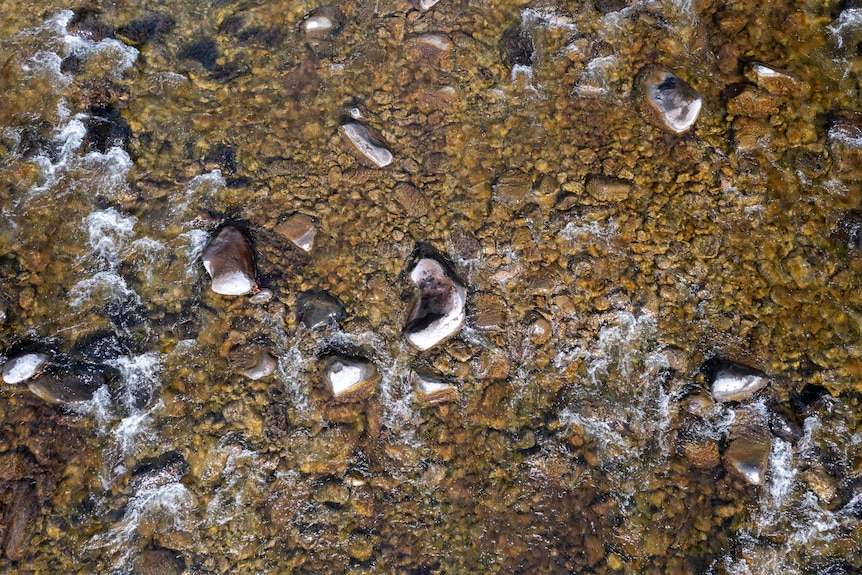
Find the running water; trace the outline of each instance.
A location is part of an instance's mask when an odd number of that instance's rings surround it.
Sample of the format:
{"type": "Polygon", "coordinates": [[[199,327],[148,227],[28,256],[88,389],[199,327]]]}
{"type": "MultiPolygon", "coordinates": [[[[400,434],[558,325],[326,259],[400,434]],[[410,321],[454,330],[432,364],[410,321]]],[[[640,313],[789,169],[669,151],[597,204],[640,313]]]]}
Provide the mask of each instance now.
{"type": "Polygon", "coordinates": [[[713,5],[676,0],[597,0],[583,5],[438,2],[226,4],[204,10],[192,1],[141,10],[107,4],[94,10],[8,5],[0,36],[4,102],[0,123],[0,360],[35,351],[50,360],[31,380],[4,385],[0,421],[0,564],[9,572],[169,573],[693,573],[707,575],[854,573],[862,569],[862,478],[858,383],[860,352],[859,235],[861,121],[858,100],[859,9],[806,4],[713,5]],[[414,293],[407,276],[419,243],[440,251],[467,288],[467,319],[454,337],[421,352],[403,337],[414,293]],[[224,224],[249,232],[257,273],[254,296],[226,297],[214,293],[200,259],[214,231],[224,224]],[[641,70],[657,63],[698,91],[704,104],[694,127],[683,136],[668,133],[644,111],[636,80],[641,70]],[[369,361],[380,377],[366,397],[339,400],[325,385],[323,359],[334,352],[369,361]],[[715,366],[727,361],[764,371],[770,383],[751,397],[721,404],[709,392],[715,366]],[[387,166],[365,165],[340,136],[345,117],[361,121],[393,154],[387,166]],[[323,292],[339,310],[321,324],[306,326],[301,295],[323,292]],[[49,404],[45,390],[73,388],[95,374],[103,378],[91,400],[49,404]],[[738,472],[760,461],[729,449],[741,437],[768,459],[764,476],[738,472]],[[448,390],[439,402],[427,401],[415,385],[418,371],[448,390]],[[307,251],[294,243],[287,222],[300,222],[315,239],[307,251]],[[244,360],[274,357],[275,369],[245,370],[244,360]],[[772,71],[764,78],[751,65],[760,61],[772,71]]]}

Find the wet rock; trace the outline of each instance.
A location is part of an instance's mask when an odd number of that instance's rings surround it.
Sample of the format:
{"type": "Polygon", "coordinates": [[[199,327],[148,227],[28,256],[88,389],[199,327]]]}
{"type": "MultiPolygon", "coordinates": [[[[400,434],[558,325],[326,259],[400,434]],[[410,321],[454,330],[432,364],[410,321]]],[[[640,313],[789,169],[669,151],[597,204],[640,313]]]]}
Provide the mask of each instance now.
{"type": "Polygon", "coordinates": [[[419,0],[419,7],[422,11],[426,11],[430,9],[437,4],[440,0],[419,0]]]}
{"type": "Polygon", "coordinates": [[[406,44],[412,55],[416,58],[420,58],[433,61],[438,60],[452,51],[453,45],[449,37],[444,33],[424,33],[411,36],[406,40],[406,44]]]}
{"type": "Polygon", "coordinates": [[[802,425],[795,413],[791,410],[784,406],[776,404],[769,407],[769,427],[773,435],[794,445],[803,436],[804,432],[802,425]]]}
{"type": "Polygon", "coordinates": [[[771,446],[771,439],[765,428],[756,423],[744,423],[740,429],[731,432],[731,440],[723,455],[724,466],[727,470],[754,485],[761,485],[765,478],[771,446]]]}
{"type": "Polygon", "coordinates": [[[457,400],[458,394],[456,388],[446,382],[440,375],[424,370],[417,370],[413,372],[413,382],[416,388],[419,400],[428,405],[432,405],[449,402],[457,400]]]}
{"type": "Polygon", "coordinates": [[[451,337],[459,331],[465,320],[465,306],[466,290],[455,277],[446,264],[434,257],[426,257],[419,258],[410,273],[410,279],[417,288],[417,296],[409,315],[408,323],[404,330],[406,339],[419,350],[426,350],[451,337]]]}
{"type": "Polygon", "coordinates": [[[702,102],[700,94],[680,78],[665,68],[656,65],[652,65],[645,68],[641,73],[639,82],[642,94],[644,107],[647,117],[658,126],[677,134],[681,134],[689,130],[695,123],[701,110],[702,102]]]}
{"type": "Polygon", "coordinates": [[[766,386],[769,382],[769,378],[763,372],[747,366],[725,361],[721,361],[716,368],[712,380],[711,389],[713,397],[719,402],[742,401],[766,386]]]}
{"type": "Polygon", "coordinates": [[[125,40],[132,44],[140,44],[159,40],[174,29],[176,23],[173,17],[163,14],[150,14],[141,18],[132,21],[125,25],[121,26],[116,30],[116,34],[125,40]]]}
{"type": "Polygon", "coordinates": [[[372,167],[381,168],[390,164],[393,159],[392,153],[377,139],[372,136],[369,131],[364,125],[357,122],[347,122],[341,126],[341,133],[350,148],[360,160],[364,160],[372,167]]]}
{"type": "Polygon", "coordinates": [[[0,455],[0,480],[5,481],[16,481],[29,477],[33,466],[33,462],[25,453],[17,451],[6,452],[0,455]]]}
{"type": "Polygon", "coordinates": [[[184,457],[178,451],[168,451],[155,457],[146,459],[137,464],[131,471],[130,489],[135,493],[142,489],[159,487],[180,481],[190,468],[184,457]]]}
{"type": "Polygon", "coordinates": [[[285,237],[299,248],[308,253],[312,250],[315,236],[317,232],[315,219],[308,215],[297,212],[288,217],[285,221],[276,226],[274,230],[285,237]]]}
{"type": "Polygon", "coordinates": [[[103,154],[113,147],[127,149],[132,135],[131,127],[121,116],[119,110],[108,108],[90,114],[85,121],[87,132],[86,137],[91,148],[103,154]]]}
{"type": "Polygon", "coordinates": [[[99,366],[88,364],[80,364],[56,373],[48,373],[30,382],[28,386],[30,391],[47,402],[54,404],[61,404],[82,402],[91,400],[96,390],[107,383],[104,371],[99,366]]]}
{"type": "Polygon", "coordinates": [[[313,492],[312,497],[317,503],[328,503],[336,505],[343,505],[347,503],[350,497],[350,490],[343,482],[335,481],[327,481],[313,492]]]}
{"type": "Polygon", "coordinates": [[[311,329],[319,327],[337,324],[346,314],[345,308],[337,298],[324,291],[314,291],[301,294],[297,297],[297,307],[298,319],[307,327],[311,329]]]}
{"type": "Polygon", "coordinates": [[[817,411],[823,407],[826,399],[830,397],[828,390],[819,384],[807,383],[799,391],[791,394],[791,404],[796,413],[806,417],[817,411]]]}
{"type": "Polygon", "coordinates": [[[356,401],[366,398],[374,389],[379,379],[377,368],[372,362],[361,358],[349,357],[341,355],[331,355],[323,358],[323,372],[325,381],[330,392],[337,399],[344,401],[356,401]]]}
{"type": "Polygon", "coordinates": [[[254,257],[250,240],[244,232],[234,226],[225,226],[216,232],[203,252],[203,264],[212,279],[212,292],[223,295],[242,295],[252,292],[256,286],[255,277],[254,257]]]}
{"type": "Polygon", "coordinates": [[[151,549],[143,551],[137,562],[133,571],[134,575],[180,575],[186,571],[186,564],[179,554],[175,551],[164,549],[151,549]]]}
{"type": "Polygon", "coordinates": [[[815,466],[808,469],[801,474],[802,479],[821,502],[828,506],[836,502],[839,494],[839,487],[837,482],[826,470],[819,466],[815,466]]]}
{"type": "Polygon", "coordinates": [[[510,66],[532,66],[534,55],[533,38],[519,23],[513,25],[504,32],[501,44],[501,50],[503,54],[505,62],[510,66]]]}
{"type": "Polygon", "coordinates": [[[519,170],[509,170],[501,175],[493,185],[494,194],[497,199],[503,203],[512,204],[520,203],[531,190],[533,183],[531,178],[525,173],[519,170]]]}
{"type": "Polygon", "coordinates": [[[597,11],[604,15],[610,13],[621,11],[629,6],[629,0],[595,0],[595,7],[597,11]]]}
{"type": "Polygon", "coordinates": [[[74,16],[67,26],[67,32],[80,38],[97,42],[114,36],[113,32],[110,27],[99,19],[99,12],[96,10],[84,8],[76,10],[74,16]]]}
{"type": "Polygon", "coordinates": [[[4,552],[8,558],[16,562],[23,558],[26,550],[26,541],[39,511],[35,485],[29,481],[16,483],[11,500],[6,507],[3,518],[6,531],[3,541],[4,552]]]}
{"type": "Polygon", "coordinates": [[[259,304],[257,305],[269,303],[274,297],[274,293],[269,289],[263,289],[256,293],[249,298],[250,303],[259,304]]]}
{"type": "Polygon", "coordinates": [[[619,202],[627,199],[632,189],[632,185],[629,181],[602,175],[589,175],[586,181],[585,190],[594,198],[602,202],[619,202]]]}
{"type": "Polygon", "coordinates": [[[187,46],[179,52],[180,59],[187,59],[196,61],[202,65],[206,70],[211,71],[215,69],[219,53],[217,45],[213,39],[207,38],[197,41],[187,46]]]}
{"type": "Polygon", "coordinates": [[[793,148],[785,154],[786,161],[808,178],[817,178],[823,175],[829,167],[829,159],[824,153],[820,153],[800,148],[793,148]]]}
{"type": "Polygon", "coordinates": [[[277,367],[277,358],[272,355],[269,351],[256,345],[238,346],[231,351],[230,356],[231,368],[237,373],[253,380],[257,380],[272,375],[277,367]]]}
{"type": "Polygon", "coordinates": [[[750,87],[745,87],[739,93],[728,99],[727,106],[728,113],[735,115],[754,117],[765,117],[779,113],[782,102],[779,98],[764,91],[750,87]]]}
{"type": "Polygon", "coordinates": [[[773,94],[783,96],[806,96],[810,91],[810,87],[807,83],[787,72],[781,69],[765,64],[756,62],[748,65],[745,70],[745,76],[760,87],[773,94]]]}
{"type": "Polygon", "coordinates": [[[504,299],[498,295],[487,293],[479,293],[474,299],[470,321],[471,326],[477,329],[484,330],[498,330],[504,328],[507,323],[507,307],[504,299]]]}
{"type": "Polygon", "coordinates": [[[528,315],[527,320],[529,323],[527,329],[527,335],[534,345],[542,345],[548,341],[553,334],[553,328],[550,322],[543,316],[536,311],[528,315]]]}
{"type": "Polygon", "coordinates": [[[696,440],[686,440],[680,442],[680,446],[681,454],[695,467],[701,469],[710,469],[719,465],[721,461],[717,441],[706,438],[699,438],[696,440]]]}
{"type": "Polygon", "coordinates": [[[4,382],[8,384],[17,384],[38,376],[44,371],[50,362],[51,358],[48,354],[35,352],[18,355],[9,359],[4,365],[2,373],[4,382]]]}
{"type": "Polygon", "coordinates": [[[306,15],[301,21],[299,26],[302,33],[306,40],[313,46],[335,35],[341,30],[343,16],[337,8],[331,5],[327,5],[316,9],[306,15]]]}

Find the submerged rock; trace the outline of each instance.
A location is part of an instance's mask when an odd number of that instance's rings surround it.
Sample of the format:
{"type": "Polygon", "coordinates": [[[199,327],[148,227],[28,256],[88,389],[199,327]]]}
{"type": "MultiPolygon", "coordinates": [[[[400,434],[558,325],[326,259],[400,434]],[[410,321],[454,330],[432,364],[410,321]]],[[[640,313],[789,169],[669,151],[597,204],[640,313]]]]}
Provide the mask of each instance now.
{"type": "Polygon", "coordinates": [[[659,126],[677,134],[681,134],[689,130],[698,118],[702,103],[699,93],[680,78],[668,70],[660,66],[652,65],[644,69],[641,73],[640,83],[644,101],[644,107],[648,117],[659,126]]]}
{"type": "Polygon", "coordinates": [[[298,212],[290,216],[283,222],[275,227],[274,230],[285,237],[304,252],[309,253],[312,249],[317,230],[314,217],[298,212]]]}
{"type": "Polygon", "coordinates": [[[234,226],[224,226],[212,238],[202,254],[204,266],[212,279],[212,291],[222,295],[244,295],[253,291],[256,285],[255,276],[254,257],[250,240],[244,232],[234,226]]]}
{"type": "Polygon", "coordinates": [[[329,390],[336,399],[347,401],[357,401],[365,398],[373,391],[379,379],[378,372],[374,364],[366,359],[350,357],[337,354],[323,357],[323,368],[325,381],[329,390]]]}
{"type": "Polygon", "coordinates": [[[134,575],[179,575],[186,571],[186,564],[176,551],[165,549],[151,549],[143,552],[135,565],[134,575]]]}
{"type": "Polygon", "coordinates": [[[300,29],[308,42],[313,44],[338,33],[342,26],[342,17],[338,9],[331,5],[327,5],[316,9],[307,14],[300,23],[300,29]]]}
{"type": "Polygon", "coordinates": [[[274,298],[274,294],[271,289],[262,289],[258,292],[250,297],[249,300],[251,303],[258,304],[265,304],[270,302],[274,298]]]}
{"type": "Polygon", "coordinates": [[[232,369],[237,373],[253,380],[261,379],[270,375],[274,372],[277,366],[277,358],[272,355],[269,351],[255,345],[250,346],[239,346],[230,352],[230,358],[232,369]]]}
{"type": "Polygon", "coordinates": [[[37,376],[46,368],[51,358],[48,354],[42,353],[35,352],[18,355],[8,360],[3,367],[3,381],[8,384],[13,384],[20,383],[37,376]]]}
{"type": "Polygon", "coordinates": [[[47,402],[55,404],[77,403],[91,400],[96,390],[106,383],[105,373],[95,365],[79,365],[58,373],[48,374],[32,381],[28,386],[30,391],[47,402]]]}
{"type": "Polygon", "coordinates": [[[763,63],[756,62],[749,65],[745,71],[745,76],[760,87],[773,94],[783,96],[806,96],[810,91],[810,87],[807,83],[787,72],[783,70],[763,63]]]}
{"type": "Polygon", "coordinates": [[[718,401],[724,402],[744,400],[766,386],[769,382],[769,378],[762,372],[750,367],[730,362],[721,362],[716,369],[712,381],[711,391],[714,398],[718,401]]]}
{"type": "Polygon", "coordinates": [[[632,185],[630,181],[602,175],[589,175],[586,181],[585,189],[593,198],[602,202],[619,202],[627,199],[632,189],[632,185]]]}
{"type": "Polygon", "coordinates": [[[445,382],[442,377],[423,370],[418,370],[413,372],[413,382],[416,388],[419,399],[424,403],[428,405],[433,405],[457,400],[458,394],[455,387],[445,382]]]}
{"type": "Polygon", "coordinates": [[[744,435],[731,441],[724,454],[724,463],[728,471],[737,475],[754,485],[759,485],[763,483],[766,473],[771,446],[771,441],[768,435],[764,433],[753,435],[744,435]]]}
{"type": "Polygon", "coordinates": [[[372,136],[364,125],[357,122],[347,122],[341,126],[341,132],[345,139],[361,160],[363,159],[372,166],[379,168],[385,167],[391,163],[393,159],[392,153],[380,142],[372,136]]]}
{"type": "Polygon", "coordinates": [[[302,293],[297,298],[297,305],[298,319],[307,327],[311,329],[326,325],[335,324],[346,315],[345,308],[337,298],[324,291],[315,291],[302,293]]]}
{"type": "Polygon", "coordinates": [[[414,265],[409,277],[418,289],[417,297],[409,316],[408,323],[405,328],[405,336],[410,343],[421,350],[426,350],[451,337],[459,331],[465,320],[465,311],[466,289],[457,280],[447,265],[433,257],[423,257],[414,265]]]}

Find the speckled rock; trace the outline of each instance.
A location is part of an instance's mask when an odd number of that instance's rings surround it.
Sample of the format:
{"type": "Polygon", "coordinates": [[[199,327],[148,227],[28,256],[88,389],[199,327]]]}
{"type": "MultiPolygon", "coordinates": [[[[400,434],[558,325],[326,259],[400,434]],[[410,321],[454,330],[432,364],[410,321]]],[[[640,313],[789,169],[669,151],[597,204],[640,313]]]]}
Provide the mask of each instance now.
{"type": "Polygon", "coordinates": [[[745,70],[745,76],[760,87],[773,94],[784,96],[805,96],[810,93],[810,85],[799,78],[779,68],[759,62],[755,62],[748,65],[745,70]]]}
{"type": "Polygon", "coordinates": [[[711,389],[713,397],[718,401],[724,402],[733,401],[742,401],[766,386],[769,382],[768,376],[759,370],[731,362],[724,361],[719,363],[712,378],[711,389]]]}
{"type": "Polygon", "coordinates": [[[134,575],[180,575],[185,571],[186,567],[185,563],[181,557],[177,552],[166,549],[150,549],[142,552],[137,562],[133,571],[134,575]]]}
{"type": "Polygon", "coordinates": [[[244,232],[234,226],[225,226],[214,234],[202,255],[204,266],[212,279],[212,292],[223,295],[244,295],[253,291],[256,286],[255,277],[254,256],[250,240],[244,232]]]}
{"type": "Polygon", "coordinates": [[[9,359],[5,364],[2,371],[3,377],[3,381],[8,384],[15,384],[20,383],[37,376],[46,368],[51,358],[48,354],[36,352],[32,352],[15,356],[9,359]]]}
{"type": "Polygon", "coordinates": [[[416,300],[410,312],[407,325],[404,330],[406,339],[419,350],[426,350],[455,335],[460,329],[466,317],[465,310],[466,291],[445,263],[433,257],[421,257],[410,271],[410,279],[417,288],[416,300]]]}
{"type": "Polygon", "coordinates": [[[652,65],[647,67],[641,72],[639,81],[641,89],[644,109],[648,118],[658,126],[677,134],[685,133],[694,125],[700,113],[702,102],[700,94],[680,78],[665,68],[657,65],[652,65]]]}
{"type": "Polygon", "coordinates": [[[585,189],[593,198],[602,202],[619,202],[628,198],[632,188],[631,182],[622,179],[601,175],[591,175],[587,177],[585,189]]]}

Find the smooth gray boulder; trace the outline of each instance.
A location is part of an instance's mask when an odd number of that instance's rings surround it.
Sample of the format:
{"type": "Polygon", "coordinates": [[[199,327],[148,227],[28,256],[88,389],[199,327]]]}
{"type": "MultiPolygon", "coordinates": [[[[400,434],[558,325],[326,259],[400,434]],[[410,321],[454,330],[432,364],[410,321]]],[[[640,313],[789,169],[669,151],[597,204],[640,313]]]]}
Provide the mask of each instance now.
{"type": "Polygon", "coordinates": [[[216,232],[203,252],[202,258],[204,266],[212,279],[211,291],[223,295],[244,295],[252,292],[256,288],[254,258],[251,242],[247,235],[238,228],[231,226],[225,226],[216,232]]]}

